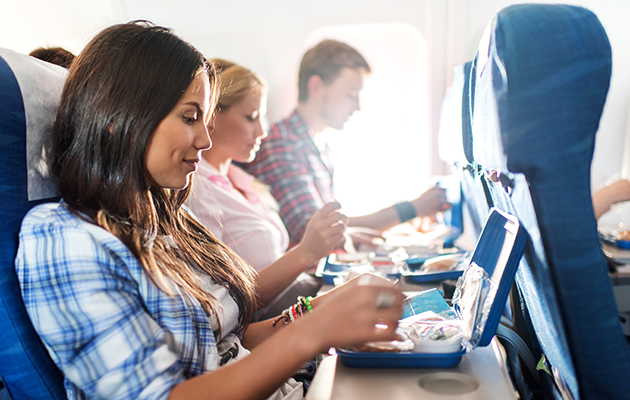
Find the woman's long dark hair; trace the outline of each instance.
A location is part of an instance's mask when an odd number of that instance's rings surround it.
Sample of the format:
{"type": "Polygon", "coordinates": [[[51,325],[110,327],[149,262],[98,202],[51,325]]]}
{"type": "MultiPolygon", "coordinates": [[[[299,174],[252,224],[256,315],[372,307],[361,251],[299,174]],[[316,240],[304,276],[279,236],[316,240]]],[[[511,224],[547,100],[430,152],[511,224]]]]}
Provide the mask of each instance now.
{"type": "MultiPolygon", "coordinates": [[[[170,113],[198,73],[207,73],[214,92],[216,78],[213,68],[196,49],[176,36],[168,29],[142,21],[108,27],[96,36],[74,61],[65,84],[57,116],[52,129],[52,147],[51,168],[62,196],[72,210],[84,215],[119,238],[138,258],[153,281],[167,293],[173,293],[169,282],[173,282],[190,295],[198,299],[208,313],[217,313],[216,306],[201,288],[197,277],[191,266],[196,265],[210,275],[215,282],[226,286],[240,307],[239,330],[245,329],[256,308],[255,285],[255,271],[218,240],[182,207],[190,192],[190,185],[184,190],[171,190],[149,185],[145,161],[148,144],[159,123],[170,113]],[[161,235],[171,235],[179,248],[171,249],[161,235]]],[[[211,104],[217,101],[214,93],[211,104]]]]}

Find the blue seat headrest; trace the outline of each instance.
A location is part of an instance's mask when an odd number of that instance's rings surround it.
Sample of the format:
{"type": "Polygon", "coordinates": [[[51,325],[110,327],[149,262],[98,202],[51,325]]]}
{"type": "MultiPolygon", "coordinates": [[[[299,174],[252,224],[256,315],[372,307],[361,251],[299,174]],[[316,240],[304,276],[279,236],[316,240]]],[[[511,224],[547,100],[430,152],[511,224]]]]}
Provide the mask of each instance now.
{"type": "Polygon", "coordinates": [[[0,192],[2,198],[0,205],[0,315],[0,374],[13,398],[46,398],[61,399],[66,398],[62,377],[33,328],[24,306],[14,268],[14,261],[18,244],[18,235],[22,219],[26,212],[36,204],[58,198],[56,188],[48,173],[46,158],[49,142],[50,129],[67,72],[63,68],[5,49],[0,49],[0,192]]]}
{"type": "Polygon", "coordinates": [[[591,198],[590,173],[596,134],[609,87],[612,61],[610,43],[598,18],[589,10],[576,6],[541,4],[520,4],[505,8],[497,14],[486,30],[471,71],[472,157],[486,172],[497,171],[505,177],[487,185],[492,199],[498,207],[518,216],[530,237],[516,280],[526,314],[543,353],[575,397],[590,398],[625,399],[630,391],[630,352],[622,332],[606,264],[598,238],[591,198]]]}

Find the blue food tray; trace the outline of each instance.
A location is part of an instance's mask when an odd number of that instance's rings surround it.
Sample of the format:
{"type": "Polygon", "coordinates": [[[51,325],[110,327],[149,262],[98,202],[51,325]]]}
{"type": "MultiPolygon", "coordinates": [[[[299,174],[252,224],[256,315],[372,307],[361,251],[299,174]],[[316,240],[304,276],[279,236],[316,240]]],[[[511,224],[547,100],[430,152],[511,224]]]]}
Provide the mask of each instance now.
{"type": "Polygon", "coordinates": [[[334,285],[334,279],[340,276],[347,274],[352,266],[357,264],[336,262],[336,255],[333,253],[326,257],[321,259],[316,270],[315,275],[317,277],[321,277],[325,284],[334,285]]]}
{"type": "Polygon", "coordinates": [[[616,243],[615,243],[618,248],[626,249],[630,249],[630,241],[618,240],[617,239],[616,243]]]}
{"type": "Polygon", "coordinates": [[[458,365],[462,357],[465,353],[465,349],[452,353],[424,353],[402,352],[391,353],[385,352],[359,352],[341,349],[335,350],[343,364],[350,367],[371,368],[450,368],[458,365]]]}
{"type": "Polygon", "coordinates": [[[321,277],[322,277],[325,284],[333,285],[335,277],[341,276],[348,273],[350,269],[350,265],[345,265],[331,264],[326,261],[324,269],[321,273],[321,277]]]}
{"type": "Polygon", "coordinates": [[[421,268],[421,267],[424,263],[426,261],[431,258],[436,257],[440,255],[439,253],[429,253],[431,254],[418,255],[414,255],[409,257],[406,261],[406,263],[410,269],[416,269],[421,268]]]}
{"type": "MultiPolygon", "coordinates": [[[[436,257],[441,255],[439,253],[438,255],[428,256],[410,257],[407,261],[406,259],[407,268],[403,274],[406,282],[417,283],[423,283],[434,282],[459,278],[465,270],[460,268],[447,271],[429,272],[425,272],[419,271],[426,260],[436,257]]],[[[464,255],[466,253],[461,251],[456,254],[460,254],[464,255]]]]}
{"type": "MultiPolygon", "coordinates": [[[[482,333],[476,346],[487,346],[490,342],[495,333],[510,290],[527,241],[527,234],[517,218],[492,207],[489,214],[472,256],[471,261],[484,268],[492,281],[499,285],[482,333]]],[[[392,353],[360,352],[338,349],[337,353],[343,364],[351,367],[374,368],[446,368],[456,366],[465,352],[464,350],[454,353],[416,353],[408,352],[392,353]]]]}
{"type": "Polygon", "coordinates": [[[453,270],[441,272],[417,272],[413,271],[407,272],[404,275],[406,281],[409,282],[427,283],[459,278],[463,274],[464,270],[460,269],[458,270],[453,270]]]}
{"type": "MultiPolygon", "coordinates": [[[[337,262],[337,257],[334,253],[319,261],[315,276],[322,278],[325,284],[334,285],[335,278],[346,275],[350,272],[350,267],[356,266],[367,265],[360,263],[355,263],[337,262]]],[[[394,273],[386,273],[385,277],[391,280],[399,279],[402,275],[402,272],[396,272],[394,273]]]]}
{"type": "Polygon", "coordinates": [[[599,232],[599,236],[601,240],[612,245],[616,246],[617,248],[626,249],[630,249],[630,241],[623,240],[619,240],[615,239],[612,235],[601,232],[599,232]]]}

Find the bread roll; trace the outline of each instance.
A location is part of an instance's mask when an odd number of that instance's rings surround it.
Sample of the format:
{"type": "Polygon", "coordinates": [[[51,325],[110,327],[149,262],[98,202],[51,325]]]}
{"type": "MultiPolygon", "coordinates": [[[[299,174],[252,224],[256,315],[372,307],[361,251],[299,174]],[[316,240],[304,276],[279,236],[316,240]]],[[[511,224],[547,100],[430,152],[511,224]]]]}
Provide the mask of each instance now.
{"type": "Polygon", "coordinates": [[[452,270],[459,262],[459,257],[452,255],[446,255],[428,259],[423,265],[422,270],[425,272],[443,272],[452,270]]]}

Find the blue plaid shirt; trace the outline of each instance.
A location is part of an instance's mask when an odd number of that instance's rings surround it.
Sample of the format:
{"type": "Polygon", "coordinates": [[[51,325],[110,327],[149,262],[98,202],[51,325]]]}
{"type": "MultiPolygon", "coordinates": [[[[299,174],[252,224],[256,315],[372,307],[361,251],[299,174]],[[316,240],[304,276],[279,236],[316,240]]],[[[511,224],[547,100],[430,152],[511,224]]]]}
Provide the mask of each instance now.
{"type": "MultiPolygon", "coordinates": [[[[164,399],[176,384],[205,372],[218,368],[219,360],[212,322],[197,300],[174,289],[178,295],[172,298],[155,286],[137,259],[120,240],[103,229],[72,215],[64,203],[39,206],[30,211],[22,223],[16,267],[26,308],[35,327],[53,359],[63,372],[68,398],[149,399],[164,399]]],[[[234,328],[231,317],[226,325],[221,321],[225,333],[234,328]]],[[[220,299],[223,305],[226,297],[220,299]]]]}

